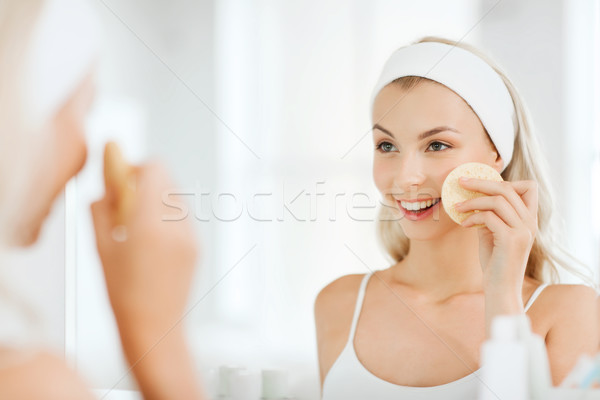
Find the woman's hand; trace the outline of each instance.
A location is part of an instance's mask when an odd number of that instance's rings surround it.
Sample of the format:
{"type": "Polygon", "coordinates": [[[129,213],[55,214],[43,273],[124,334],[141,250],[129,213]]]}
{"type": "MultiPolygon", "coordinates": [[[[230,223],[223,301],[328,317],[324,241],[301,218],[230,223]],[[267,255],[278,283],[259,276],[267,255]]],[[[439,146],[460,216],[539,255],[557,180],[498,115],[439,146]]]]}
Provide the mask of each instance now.
{"type": "Polygon", "coordinates": [[[465,180],[461,178],[459,182],[465,189],[482,193],[486,195],[478,198],[468,200],[456,206],[457,211],[464,212],[479,210],[463,221],[462,226],[467,227],[482,225],[478,230],[479,236],[479,255],[484,277],[484,286],[502,289],[513,289],[521,292],[528,258],[535,239],[537,228],[538,195],[536,182],[530,180],[513,182],[507,181],[499,182],[472,178],[465,180]]]}
{"type": "Polygon", "coordinates": [[[158,163],[132,168],[135,182],[135,191],[131,206],[125,214],[119,212],[116,190],[108,183],[105,197],[91,205],[96,234],[97,247],[103,266],[108,294],[117,322],[125,355],[145,399],[153,400],[180,399],[204,399],[185,338],[181,321],[189,292],[197,254],[196,242],[189,220],[169,218],[169,208],[163,203],[163,196],[173,187],[163,167],[158,163]],[[113,235],[116,221],[122,222],[126,234],[125,238],[113,235]],[[124,222],[117,215],[125,215],[124,222]]]}
{"type": "Polygon", "coordinates": [[[91,205],[98,250],[103,267],[109,298],[120,328],[142,330],[163,330],[170,327],[181,318],[188,296],[197,254],[196,241],[189,221],[185,219],[177,221],[165,220],[165,216],[169,214],[169,209],[163,202],[163,194],[173,186],[161,164],[152,164],[133,168],[135,183],[135,194],[131,211],[123,224],[126,234],[126,241],[116,241],[113,235],[118,208],[115,193],[109,186],[104,198],[91,205]]]}

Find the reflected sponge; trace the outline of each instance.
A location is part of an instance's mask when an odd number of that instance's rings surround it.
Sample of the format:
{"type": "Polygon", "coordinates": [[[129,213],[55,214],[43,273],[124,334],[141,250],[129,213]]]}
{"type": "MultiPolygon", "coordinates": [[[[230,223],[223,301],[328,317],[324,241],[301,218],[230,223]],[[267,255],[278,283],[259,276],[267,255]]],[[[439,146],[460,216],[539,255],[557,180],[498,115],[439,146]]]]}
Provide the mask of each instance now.
{"type": "Polygon", "coordinates": [[[134,190],[131,183],[133,176],[133,168],[125,160],[117,144],[113,142],[106,143],[104,155],[104,169],[105,185],[107,193],[110,192],[116,209],[114,222],[118,225],[124,224],[133,205],[134,197],[134,190]]]}

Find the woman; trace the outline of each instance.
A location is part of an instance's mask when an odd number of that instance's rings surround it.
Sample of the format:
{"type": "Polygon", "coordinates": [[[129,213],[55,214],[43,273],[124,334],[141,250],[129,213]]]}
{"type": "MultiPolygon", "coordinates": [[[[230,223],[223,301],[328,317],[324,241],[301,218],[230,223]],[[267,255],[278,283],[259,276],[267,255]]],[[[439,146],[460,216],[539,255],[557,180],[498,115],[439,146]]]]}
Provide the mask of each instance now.
{"type": "MultiPolygon", "coordinates": [[[[85,163],[84,119],[93,98],[93,72],[98,45],[96,23],[92,14],[80,0],[12,0],[0,2],[0,125],[0,243],[4,250],[13,246],[26,246],[35,242],[44,220],[58,194],[85,163]]],[[[116,212],[115,190],[108,185],[105,197],[91,205],[99,254],[103,265],[109,297],[116,318],[125,355],[145,399],[203,399],[192,365],[180,322],[186,302],[197,250],[189,222],[161,222],[161,218],[167,211],[161,200],[162,192],[172,185],[161,166],[156,163],[135,167],[136,193],[133,211],[123,223],[127,232],[127,241],[115,241],[112,235],[116,212]]],[[[85,399],[93,397],[81,379],[57,356],[39,346],[34,340],[24,341],[24,336],[32,332],[26,326],[16,331],[18,321],[9,319],[3,311],[0,332],[0,399],[85,399]]],[[[0,278],[0,310],[14,309],[25,312],[6,278],[0,278]]],[[[0,266],[8,260],[3,256],[0,266]]]]}
{"type": "Polygon", "coordinates": [[[531,130],[522,101],[510,81],[498,68],[471,46],[430,37],[396,51],[386,63],[372,99],[374,154],[373,177],[384,200],[378,228],[383,244],[395,263],[390,268],[363,275],[348,275],[333,281],[320,292],[314,305],[323,398],[432,399],[468,399],[477,397],[480,346],[489,335],[491,319],[498,314],[527,314],[534,332],[545,338],[554,385],[559,384],[583,353],[593,354],[597,351],[596,292],[588,286],[548,284],[543,280],[555,279],[557,266],[570,267],[556,254],[557,243],[553,235],[551,198],[539,147],[531,130]],[[460,183],[463,187],[487,195],[463,202],[458,211],[479,210],[459,225],[450,219],[439,202],[442,184],[449,171],[466,162],[482,162],[502,173],[505,183],[473,179],[460,183]]]}

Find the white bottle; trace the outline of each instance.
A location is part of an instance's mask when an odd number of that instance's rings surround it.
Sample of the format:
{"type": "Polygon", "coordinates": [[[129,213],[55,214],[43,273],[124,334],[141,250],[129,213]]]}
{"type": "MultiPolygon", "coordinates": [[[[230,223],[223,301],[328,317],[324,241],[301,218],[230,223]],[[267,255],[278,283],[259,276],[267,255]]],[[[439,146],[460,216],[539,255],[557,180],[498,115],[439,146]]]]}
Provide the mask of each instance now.
{"type": "Polygon", "coordinates": [[[499,315],[492,320],[491,329],[491,338],[483,344],[481,351],[481,380],[479,384],[479,400],[496,400],[500,399],[521,400],[529,400],[529,384],[528,352],[526,342],[519,337],[521,322],[519,315],[499,315]]]}
{"type": "Polygon", "coordinates": [[[267,400],[279,400],[288,398],[288,381],[287,370],[278,368],[262,369],[262,399],[267,400]]]}
{"type": "Polygon", "coordinates": [[[238,370],[230,376],[230,400],[259,400],[261,397],[261,378],[258,372],[251,370],[238,370]]]}
{"type": "Polygon", "coordinates": [[[539,335],[532,332],[530,318],[525,314],[521,314],[516,318],[520,318],[520,328],[519,337],[526,343],[528,351],[528,379],[530,391],[530,396],[531,400],[545,400],[548,396],[548,392],[552,386],[552,380],[547,351],[544,339],[539,335]]]}

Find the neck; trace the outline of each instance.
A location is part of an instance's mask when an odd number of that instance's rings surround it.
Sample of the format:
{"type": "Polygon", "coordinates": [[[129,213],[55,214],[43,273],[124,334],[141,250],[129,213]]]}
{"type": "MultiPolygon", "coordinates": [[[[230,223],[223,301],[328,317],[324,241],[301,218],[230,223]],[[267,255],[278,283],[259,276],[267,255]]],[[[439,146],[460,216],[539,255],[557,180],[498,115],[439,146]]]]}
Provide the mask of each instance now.
{"type": "Polygon", "coordinates": [[[391,268],[392,279],[401,284],[410,286],[413,290],[423,293],[437,301],[441,301],[460,294],[479,292],[483,290],[482,280],[483,276],[478,254],[479,242],[477,229],[456,228],[433,240],[411,240],[409,254],[400,262],[391,268]]]}

